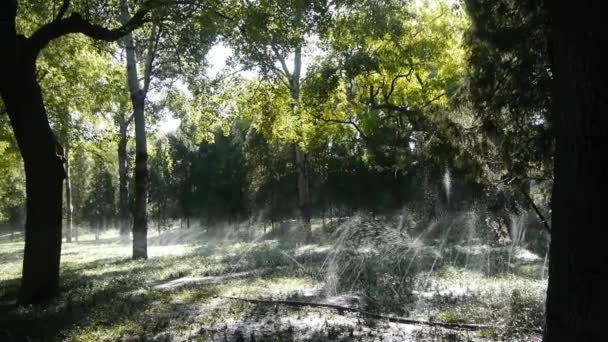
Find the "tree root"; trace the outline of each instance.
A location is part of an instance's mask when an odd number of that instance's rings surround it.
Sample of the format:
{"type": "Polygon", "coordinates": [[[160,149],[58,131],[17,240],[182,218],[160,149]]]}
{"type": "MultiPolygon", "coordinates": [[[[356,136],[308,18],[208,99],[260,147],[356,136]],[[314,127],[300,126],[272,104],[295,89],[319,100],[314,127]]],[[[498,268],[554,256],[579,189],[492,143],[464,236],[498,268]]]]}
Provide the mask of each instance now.
{"type": "Polygon", "coordinates": [[[258,304],[262,304],[277,305],[317,307],[326,308],[337,310],[340,315],[346,312],[358,313],[373,318],[383,320],[387,320],[394,323],[421,325],[451,329],[467,330],[474,331],[486,329],[498,329],[498,327],[490,325],[480,324],[452,323],[446,323],[409,319],[401,317],[388,316],[348,307],[338,305],[321,303],[296,301],[276,300],[268,300],[252,299],[228,296],[220,296],[223,298],[258,304]]]}

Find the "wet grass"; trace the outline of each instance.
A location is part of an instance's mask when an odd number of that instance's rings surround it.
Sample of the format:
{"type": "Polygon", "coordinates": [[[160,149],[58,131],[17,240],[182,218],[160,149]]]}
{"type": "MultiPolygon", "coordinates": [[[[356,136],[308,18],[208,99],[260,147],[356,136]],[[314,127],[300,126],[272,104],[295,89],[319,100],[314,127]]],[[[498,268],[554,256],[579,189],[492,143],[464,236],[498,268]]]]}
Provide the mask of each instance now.
{"type": "Polygon", "coordinates": [[[391,253],[380,253],[368,244],[363,250],[336,240],[306,245],[259,236],[255,241],[213,238],[193,228],[187,230],[172,230],[150,237],[149,261],[130,261],[131,246],[109,233],[96,242],[92,236],[83,236],[80,242],[64,244],[62,253],[61,296],[46,305],[19,307],[12,304],[19,285],[23,243],[0,240],[0,340],[64,341],[217,340],[280,340],[373,340],[381,336],[402,340],[535,340],[539,335],[533,331],[542,326],[542,309],[546,283],[543,279],[543,260],[523,249],[430,241],[393,248],[391,253]],[[354,314],[344,314],[321,308],[297,308],[273,305],[258,305],[226,299],[225,296],[270,299],[285,299],[334,303],[382,313],[434,321],[493,324],[498,328],[474,333],[409,326],[373,320],[354,314]],[[170,287],[178,280],[181,286],[170,287]]]}

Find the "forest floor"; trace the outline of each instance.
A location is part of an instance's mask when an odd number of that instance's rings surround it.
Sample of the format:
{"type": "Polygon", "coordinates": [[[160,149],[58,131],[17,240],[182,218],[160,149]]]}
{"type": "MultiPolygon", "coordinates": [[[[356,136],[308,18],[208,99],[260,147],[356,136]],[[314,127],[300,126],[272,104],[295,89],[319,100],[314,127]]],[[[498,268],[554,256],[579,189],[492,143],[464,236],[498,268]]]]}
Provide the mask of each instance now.
{"type": "Polygon", "coordinates": [[[0,236],[0,341],[317,341],[540,341],[546,284],[545,259],[520,246],[491,246],[472,239],[465,244],[447,240],[404,239],[382,250],[372,243],[347,244],[343,233],[308,245],[273,238],[272,234],[260,235],[254,240],[234,237],[213,238],[196,228],[180,229],[174,228],[160,234],[149,232],[149,261],[131,261],[131,244],[120,240],[114,233],[104,233],[97,242],[92,235],[82,235],[79,242],[64,243],[62,253],[61,296],[43,306],[16,307],[14,303],[21,273],[23,242],[11,241],[8,235],[0,236]],[[404,324],[360,313],[323,306],[303,306],[286,303],[258,302],[254,303],[226,297],[272,301],[284,301],[329,304],[381,315],[428,322],[432,324],[404,324]],[[489,325],[482,329],[433,326],[434,323],[489,325]]]}

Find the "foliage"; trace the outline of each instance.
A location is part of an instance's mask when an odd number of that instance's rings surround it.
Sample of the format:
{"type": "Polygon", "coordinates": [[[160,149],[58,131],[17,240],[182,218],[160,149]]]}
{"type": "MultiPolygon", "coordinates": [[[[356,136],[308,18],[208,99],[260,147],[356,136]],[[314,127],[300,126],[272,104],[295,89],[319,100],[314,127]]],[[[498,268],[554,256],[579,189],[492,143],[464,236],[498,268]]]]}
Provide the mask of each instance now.
{"type": "Polygon", "coordinates": [[[152,205],[151,209],[154,213],[159,227],[170,217],[176,217],[178,213],[172,213],[171,210],[175,207],[172,202],[172,196],[168,196],[172,191],[173,182],[171,177],[172,173],[170,156],[167,140],[160,139],[156,141],[154,150],[149,162],[149,178],[149,200],[152,205]]]}
{"type": "Polygon", "coordinates": [[[469,70],[469,97],[477,117],[479,135],[485,137],[479,150],[488,165],[492,159],[500,162],[489,165],[489,171],[501,176],[505,174],[518,177],[545,180],[551,180],[553,147],[552,119],[549,114],[551,106],[550,84],[552,80],[552,74],[548,54],[546,38],[546,15],[537,1],[520,0],[512,1],[474,1],[466,1],[468,13],[473,23],[467,35],[469,50],[467,55],[469,70]]]}
{"type": "Polygon", "coordinates": [[[88,195],[84,202],[82,209],[82,217],[92,225],[100,225],[103,227],[108,224],[110,220],[114,218],[116,214],[116,194],[113,175],[108,168],[107,163],[100,156],[95,156],[91,173],[91,180],[88,191],[88,195]]]}
{"type": "Polygon", "coordinates": [[[467,23],[461,9],[441,2],[432,5],[413,2],[406,7],[396,2],[387,1],[382,3],[364,2],[359,6],[346,6],[335,18],[336,22],[327,41],[331,52],[312,69],[315,73],[304,85],[304,93],[310,93],[312,101],[307,102],[313,120],[324,125],[340,124],[348,126],[365,147],[364,158],[371,164],[402,171],[419,159],[430,158],[446,161],[451,153],[450,125],[453,120],[451,110],[451,101],[458,93],[464,71],[461,61],[464,55],[462,35],[467,23]]]}
{"type": "MultiPolygon", "coordinates": [[[[3,176],[0,180],[0,222],[7,222],[15,228],[24,223],[25,197],[25,179],[22,167],[22,160],[16,147],[16,144],[9,132],[6,131],[8,125],[4,122],[0,122],[0,172],[3,176]]],[[[2,115],[0,121],[5,121],[8,116],[2,115]]]]}

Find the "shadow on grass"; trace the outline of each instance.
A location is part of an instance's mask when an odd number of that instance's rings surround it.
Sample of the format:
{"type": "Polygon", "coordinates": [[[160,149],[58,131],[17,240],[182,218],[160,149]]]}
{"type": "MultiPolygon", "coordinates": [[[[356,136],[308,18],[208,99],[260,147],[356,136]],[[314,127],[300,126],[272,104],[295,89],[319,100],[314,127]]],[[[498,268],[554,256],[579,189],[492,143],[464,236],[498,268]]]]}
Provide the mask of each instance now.
{"type": "MultiPolygon", "coordinates": [[[[146,265],[129,266],[129,259],[111,261],[115,266],[126,265],[125,269],[106,272],[96,275],[83,275],[79,270],[87,268],[99,268],[105,261],[97,261],[86,264],[77,270],[69,270],[62,272],[61,285],[62,292],[58,298],[44,304],[24,306],[8,305],[0,306],[0,331],[14,340],[42,340],[46,341],[61,340],[67,338],[72,330],[85,329],[89,326],[101,326],[112,327],[136,319],[139,314],[151,306],[154,301],[158,300],[159,294],[155,292],[143,291],[135,291],[145,286],[146,273],[157,271],[146,265]]],[[[12,279],[0,282],[0,288],[4,289],[3,302],[14,299],[19,285],[19,279],[12,279]]]]}
{"type": "MultiPolygon", "coordinates": [[[[189,254],[185,256],[170,256],[155,258],[145,261],[135,261],[122,257],[112,257],[79,263],[75,261],[62,265],[60,296],[50,302],[39,305],[17,306],[14,303],[20,283],[19,278],[0,281],[0,341],[59,341],[68,339],[87,340],[119,340],[125,338],[144,340],[150,336],[166,328],[165,319],[153,313],[161,311],[173,315],[181,309],[169,305],[170,298],[181,293],[180,289],[168,292],[157,291],[149,287],[151,282],[177,278],[188,274],[195,265],[206,265],[211,261],[199,255],[189,254]],[[187,267],[183,265],[184,258],[188,260],[187,267]]],[[[206,285],[197,288],[194,295],[189,292],[188,296],[203,300],[216,294],[213,286],[206,285]]],[[[221,259],[213,261],[221,264],[221,259]]],[[[218,269],[215,273],[223,273],[218,269]]]]}

